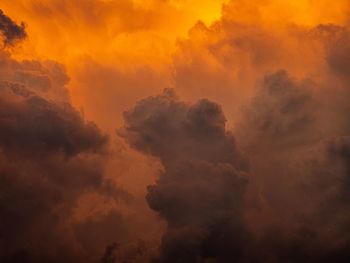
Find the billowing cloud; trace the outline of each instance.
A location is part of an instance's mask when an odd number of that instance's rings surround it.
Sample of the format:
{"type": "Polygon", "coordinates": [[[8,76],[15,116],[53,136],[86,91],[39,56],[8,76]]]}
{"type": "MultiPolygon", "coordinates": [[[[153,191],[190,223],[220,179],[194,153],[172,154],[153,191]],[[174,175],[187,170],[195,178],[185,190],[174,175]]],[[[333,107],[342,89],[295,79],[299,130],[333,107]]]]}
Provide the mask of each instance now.
{"type": "Polygon", "coordinates": [[[0,56],[0,261],[19,262],[195,262],[347,262],[349,257],[349,136],[350,132],[349,111],[349,0],[289,1],[271,0],[265,1],[243,0],[221,1],[176,0],[70,1],[3,0],[0,4],[6,15],[1,12],[0,29],[5,47],[0,56]],[[124,125],[116,139],[115,129],[122,125],[124,116],[124,125]],[[151,97],[165,87],[172,87],[159,95],[151,97]],[[216,12],[223,1],[221,16],[216,12]],[[27,40],[16,46],[27,35],[27,40]]]}
{"type": "Polygon", "coordinates": [[[149,257],[149,246],[141,242],[145,232],[141,223],[134,218],[130,218],[130,212],[125,214],[126,206],[133,203],[133,196],[117,185],[114,177],[107,176],[108,161],[113,158],[109,136],[101,131],[94,122],[88,121],[72,106],[66,86],[68,78],[62,65],[52,61],[25,60],[21,61],[15,60],[6,52],[2,52],[0,62],[0,157],[0,189],[2,193],[0,199],[0,241],[2,245],[0,251],[0,262],[97,262],[102,256],[106,246],[115,242],[119,243],[118,259],[138,258],[149,257]],[[89,211],[85,211],[85,205],[89,211]]]}
{"type": "MultiPolygon", "coordinates": [[[[93,262],[100,258],[106,245],[113,241],[124,241],[128,234],[119,237],[117,229],[125,225],[123,216],[115,207],[109,208],[109,213],[97,215],[81,216],[80,201],[88,196],[101,196],[106,202],[115,203],[121,200],[130,200],[130,195],[118,187],[113,180],[105,177],[106,164],[111,155],[108,135],[104,134],[93,122],[85,120],[81,113],[72,106],[66,86],[69,80],[63,65],[53,61],[25,60],[15,60],[7,49],[0,52],[0,176],[0,245],[0,262],[93,262]],[[91,230],[86,237],[81,231],[92,220],[96,230],[91,230]],[[88,241],[91,236],[100,236],[98,243],[91,247],[88,241]],[[109,236],[104,236],[106,226],[111,228],[109,236]]],[[[18,40],[25,36],[24,27],[17,26],[1,12],[4,28],[5,44],[14,44],[18,40]]]]}
{"type": "MultiPolygon", "coordinates": [[[[131,147],[145,154],[159,158],[163,166],[155,185],[149,185],[146,199],[151,209],[157,212],[167,222],[167,231],[163,234],[159,262],[188,262],[208,260],[219,262],[243,261],[276,262],[291,260],[295,262],[326,262],[335,259],[340,262],[345,262],[349,240],[346,226],[349,219],[347,208],[349,145],[347,136],[330,136],[339,129],[321,132],[330,115],[324,113],[332,110],[316,92],[318,87],[310,80],[297,81],[283,70],[266,76],[248,105],[243,110],[241,117],[243,121],[235,129],[241,140],[236,143],[232,134],[225,129],[226,119],[219,105],[204,99],[194,104],[185,103],[179,100],[172,90],[166,90],[160,95],[142,100],[124,114],[125,126],[120,132],[131,147]],[[242,146],[250,158],[250,170],[237,144],[242,146]],[[324,105],[326,109],[319,110],[319,105],[324,105]]],[[[344,97],[349,96],[345,89],[344,97]]],[[[339,110],[345,106],[340,104],[339,110]]]]}
{"type": "MultiPolygon", "coordinates": [[[[300,262],[325,262],[335,259],[340,262],[346,262],[349,237],[346,230],[349,217],[347,212],[349,143],[347,136],[320,142],[310,141],[306,144],[284,143],[290,132],[294,133],[293,128],[288,132],[283,129],[272,129],[276,143],[268,138],[270,131],[269,126],[261,138],[275,144],[282,143],[277,149],[262,148],[261,152],[255,153],[252,159],[249,184],[244,173],[236,161],[228,161],[225,146],[219,152],[212,149],[211,143],[219,146],[216,135],[219,130],[224,131],[224,119],[220,110],[215,114],[207,109],[219,109],[216,105],[204,100],[193,105],[180,102],[169,90],[161,95],[140,101],[132,110],[125,113],[126,126],[122,134],[131,146],[140,151],[160,158],[164,167],[156,184],[148,187],[147,201],[152,209],[156,211],[166,220],[168,227],[163,237],[160,258],[160,262],[171,262],[215,259],[219,262],[262,259],[263,262],[293,260],[300,262]],[[244,197],[257,190],[256,184],[260,190],[261,205],[252,208],[244,197]],[[202,136],[191,136],[193,131],[197,131],[202,136]],[[248,219],[257,208],[257,215],[248,219]],[[216,153],[214,157],[207,153],[216,153]],[[192,119],[194,111],[196,118],[192,119]],[[201,143],[195,144],[198,139],[201,143]],[[286,207],[292,210],[286,211],[286,207]]],[[[285,72],[279,72],[272,77],[279,81],[265,83],[265,88],[281,91],[280,78],[284,79],[282,91],[288,90],[293,87],[285,72]]],[[[290,118],[295,120],[293,110],[291,116],[272,118],[273,125],[280,125],[280,121],[290,118]]],[[[300,98],[294,90],[284,102],[295,103],[295,98],[300,98]]],[[[307,141],[311,137],[302,133],[298,136],[307,141]]],[[[235,144],[226,143],[232,151],[236,148],[235,144]]],[[[307,114],[302,102],[300,111],[307,114]]],[[[235,155],[235,160],[240,160],[240,155],[235,155]]]]}
{"type": "Polygon", "coordinates": [[[108,138],[100,132],[95,125],[84,121],[79,114],[68,104],[60,106],[37,95],[20,84],[15,83],[1,82],[0,118],[1,136],[1,189],[2,195],[0,207],[2,231],[1,238],[3,249],[0,256],[2,260],[16,258],[19,252],[23,254],[24,262],[34,262],[41,258],[44,262],[60,262],[60,258],[56,256],[61,252],[52,249],[62,241],[62,246],[66,243],[66,248],[62,247],[62,257],[72,258],[69,254],[74,252],[71,239],[62,232],[65,222],[70,216],[77,200],[86,191],[98,191],[103,185],[103,167],[107,146],[108,138]]]}
{"type": "Polygon", "coordinates": [[[147,201],[152,209],[156,211],[166,220],[168,227],[163,239],[160,262],[190,262],[212,258],[221,261],[236,260],[241,257],[242,249],[247,238],[243,221],[243,197],[248,179],[246,172],[248,165],[245,159],[237,148],[233,135],[224,128],[226,120],[220,106],[207,100],[201,100],[192,105],[183,102],[178,99],[172,90],[165,90],[163,94],[140,101],[135,107],[124,114],[125,122],[125,128],[121,133],[132,147],[142,152],[150,154],[161,159],[164,169],[156,183],[148,187],[147,201]]]}
{"type": "Polygon", "coordinates": [[[32,157],[37,153],[38,156],[52,152],[61,152],[66,156],[73,156],[83,152],[101,152],[104,146],[107,142],[107,137],[101,135],[97,127],[92,123],[85,123],[79,114],[68,104],[60,106],[50,102],[38,96],[19,84],[15,84],[4,82],[1,86],[1,110],[2,114],[1,129],[1,143],[3,150],[7,152],[12,151],[16,153],[22,153],[32,157]]]}

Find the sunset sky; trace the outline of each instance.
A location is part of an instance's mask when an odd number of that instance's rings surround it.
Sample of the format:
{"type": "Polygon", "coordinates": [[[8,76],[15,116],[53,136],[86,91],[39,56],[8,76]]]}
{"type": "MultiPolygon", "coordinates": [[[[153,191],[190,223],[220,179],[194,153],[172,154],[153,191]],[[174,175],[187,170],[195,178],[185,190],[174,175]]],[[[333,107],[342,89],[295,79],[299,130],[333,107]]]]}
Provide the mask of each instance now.
{"type": "Polygon", "coordinates": [[[159,263],[300,262],[350,262],[350,0],[95,0],[0,0],[0,262],[80,263],[147,262],[159,263]]]}

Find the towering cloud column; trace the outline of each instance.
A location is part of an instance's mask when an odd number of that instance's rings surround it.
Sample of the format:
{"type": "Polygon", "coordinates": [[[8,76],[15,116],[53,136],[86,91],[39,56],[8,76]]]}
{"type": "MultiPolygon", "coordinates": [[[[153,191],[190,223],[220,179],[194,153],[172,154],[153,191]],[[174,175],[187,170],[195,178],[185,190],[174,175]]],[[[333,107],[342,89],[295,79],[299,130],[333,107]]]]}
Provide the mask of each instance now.
{"type": "Polygon", "coordinates": [[[122,134],[130,145],[139,151],[159,158],[164,168],[155,184],[148,187],[147,201],[150,207],[167,221],[167,229],[162,240],[160,262],[201,262],[205,259],[215,259],[221,262],[233,262],[242,256],[244,245],[248,239],[246,230],[243,223],[243,196],[248,180],[246,172],[248,167],[247,162],[237,148],[233,135],[225,129],[226,119],[219,105],[205,99],[199,101],[193,105],[181,102],[171,90],[165,90],[163,94],[140,101],[135,107],[124,114],[125,122],[125,128],[122,134]]]}

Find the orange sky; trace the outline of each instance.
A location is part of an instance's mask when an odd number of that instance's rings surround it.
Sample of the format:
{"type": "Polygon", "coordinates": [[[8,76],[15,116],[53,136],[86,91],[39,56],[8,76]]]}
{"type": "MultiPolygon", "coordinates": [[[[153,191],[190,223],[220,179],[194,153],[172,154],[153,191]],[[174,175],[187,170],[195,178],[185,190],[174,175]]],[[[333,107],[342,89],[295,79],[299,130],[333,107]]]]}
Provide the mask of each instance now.
{"type": "Polygon", "coordinates": [[[311,41],[300,40],[298,34],[304,29],[311,28],[321,23],[346,24],[348,15],[348,0],[339,0],[331,3],[326,0],[300,0],[296,1],[270,0],[257,1],[241,0],[232,1],[214,0],[203,1],[199,0],[74,0],[3,0],[0,4],[0,8],[17,22],[25,21],[28,37],[25,41],[11,51],[14,58],[25,59],[56,60],[64,65],[70,79],[68,86],[73,104],[82,111],[87,119],[94,121],[114,138],[116,129],[120,128],[122,121],[122,113],[138,100],[156,93],[168,87],[175,87],[180,95],[189,100],[205,97],[216,100],[223,105],[230,125],[242,103],[265,73],[281,68],[287,69],[300,78],[322,72],[322,57],[319,53],[319,46],[311,41]],[[225,42],[234,37],[238,39],[251,39],[233,48],[225,42]],[[223,25],[227,20],[235,23],[235,27],[223,25]],[[204,24],[196,23],[203,20],[204,24]],[[220,47],[213,51],[214,46],[220,47]]]}
{"type": "MultiPolygon", "coordinates": [[[[220,19],[223,0],[210,0],[206,1],[194,0],[99,0],[95,1],[87,0],[65,1],[59,0],[3,0],[0,4],[0,8],[16,21],[25,21],[29,38],[14,53],[17,58],[34,58],[55,60],[64,64],[71,79],[69,86],[73,102],[79,108],[83,108],[86,115],[99,123],[103,128],[113,131],[117,125],[111,123],[111,117],[105,115],[114,114],[113,118],[120,119],[120,111],[140,97],[173,85],[174,55],[178,49],[178,40],[186,38],[190,30],[199,19],[208,26],[216,20],[220,19]],[[105,102],[106,96],[115,99],[114,103],[105,102]],[[99,75],[105,76],[106,81],[98,81],[99,75]],[[121,104],[116,113],[113,104],[121,104]],[[148,87],[140,87],[146,82],[148,87]],[[96,111],[93,107],[102,108],[96,111]],[[112,77],[119,74],[119,77],[112,77]]],[[[273,33],[282,31],[282,38],[286,38],[284,27],[294,25],[311,27],[320,23],[345,23],[347,18],[347,0],[335,1],[330,5],[328,0],[305,0],[293,1],[275,0],[253,1],[238,0],[226,4],[222,12],[225,19],[232,19],[238,23],[255,25],[273,33]]],[[[199,50],[207,40],[196,38],[196,44],[199,50]]],[[[227,94],[219,92],[218,97],[224,98],[227,94]]],[[[239,82],[234,70],[230,74],[239,82]]],[[[215,64],[209,71],[215,70],[215,64]]],[[[215,62],[205,61],[209,64],[215,62]]]]}
{"type": "Polygon", "coordinates": [[[99,62],[107,63],[124,68],[133,67],[137,64],[145,63],[156,66],[165,63],[169,63],[170,55],[174,49],[176,38],[186,36],[188,29],[199,19],[209,23],[219,18],[222,0],[200,1],[195,0],[183,1],[162,1],[158,0],[140,1],[123,0],[113,1],[92,1],[88,0],[74,1],[61,1],[57,0],[37,1],[20,0],[6,1],[1,2],[1,8],[17,21],[26,21],[28,34],[30,38],[23,51],[25,55],[54,59],[70,65],[76,63],[81,59],[87,56],[99,62]]]}
{"type": "MultiPolygon", "coordinates": [[[[216,100],[223,105],[230,125],[241,103],[265,73],[280,68],[288,69],[301,78],[310,73],[322,69],[312,67],[320,61],[319,51],[311,52],[307,51],[312,43],[300,41],[290,30],[294,26],[310,28],[321,23],[347,24],[348,0],[341,0],[330,2],[326,0],[301,0],[295,1],[273,0],[226,0],[94,0],[3,0],[0,4],[0,8],[17,22],[25,21],[28,37],[20,46],[12,50],[13,56],[18,59],[56,60],[64,65],[70,79],[68,86],[73,104],[82,111],[87,119],[92,120],[115,138],[115,132],[122,124],[122,112],[140,99],[159,92],[168,87],[175,87],[186,100],[195,100],[201,96],[216,100]],[[211,45],[218,45],[233,32],[239,38],[253,38],[253,42],[260,46],[243,45],[236,50],[224,45],[214,54],[207,48],[211,45]],[[246,27],[240,28],[216,27],[214,22],[230,20],[246,27]],[[263,62],[256,62],[252,55],[263,58],[263,62]],[[268,54],[269,59],[265,59],[263,54],[268,54]],[[196,21],[204,21],[203,26],[196,21]]],[[[136,184],[125,182],[130,187],[144,187],[145,183],[136,184]]],[[[140,163],[140,170],[145,169],[144,165],[140,163]]],[[[312,46],[316,51],[318,46],[312,46]]]]}

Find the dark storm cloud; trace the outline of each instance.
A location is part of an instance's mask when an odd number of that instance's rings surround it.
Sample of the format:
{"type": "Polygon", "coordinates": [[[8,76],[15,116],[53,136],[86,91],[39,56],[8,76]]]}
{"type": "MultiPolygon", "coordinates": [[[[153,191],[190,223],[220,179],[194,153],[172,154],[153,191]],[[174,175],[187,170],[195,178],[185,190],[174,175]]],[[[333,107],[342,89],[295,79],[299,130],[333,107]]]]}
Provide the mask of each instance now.
{"type": "MultiPolygon", "coordinates": [[[[130,145],[140,151],[160,158],[164,168],[155,185],[149,186],[146,198],[150,207],[166,220],[168,226],[162,240],[159,262],[202,262],[206,260],[217,262],[275,262],[292,259],[296,261],[307,259],[310,251],[307,245],[309,240],[314,238],[314,233],[298,221],[288,230],[282,225],[263,230],[261,235],[256,234],[245,216],[252,209],[246,198],[247,191],[250,187],[247,178],[247,162],[238,149],[232,134],[225,129],[226,120],[220,106],[207,100],[201,100],[194,104],[188,104],[179,100],[171,90],[166,90],[163,94],[140,101],[134,108],[125,113],[125,127],[122,134],[130,145]]],[[[275,109],[276,113],[271,120],[270,125],[261,127],[265,140],[272,133],[279,140],[291,131],[280,131],[281,122],[284,118],[278,114],[286,114],[289,118],[286,130],[290,129],[294,122],[299,122],[299,118],[304,119],[304,101],[309,101],[309,95],[298,89],[286,72],[280,71],[273,75],[266,77],[263,89],[251,109],[253,114],[258,115],[260,110],[268,109],[249,124],[260,126],[257,122],[262,118],[267,118],[275,109]],[[268,97],[270,102],[261,106],[268,97]],[[281,106],[277,103],[282,97],[281,106]]],[[[282,172],[277,165],[275,173],[282,172]]],[[[256,129],[253,125],[250,129],[256,129]]]]}
{"type": "MultiPolygon", "coordinates": [[[[235,128],[242,147],[250,155],[249,184],[246,176],[247,162],[238,149],[233,135],[225,129],[226,120],[220,106],[205,99],[193,104],[180,101],[172,90],[165,90],[163,94],[142,100],[124,114],[125,126],[120,133],[131,146],[139,151],[159,158],[164,168],[155,184],[148,187],[147,202],[167,223],[167,229],[163,236],[160,253],[159,262],[201,262],[207,260],[217,262],[326,262],[334,261],[345,262],[349,255],[347,251],[350,246],[348,228],[350,216],[347,202],[349,198],[350,145],[348,136],[337,136],[329,140],[333,131],[321,132],[325,125],[333,121],[323,112],[346,107],[342,102],[337,105],[322,104],[323,94],[317,94],[319,87],[310,80],[296,80],[287,72],[282,70],[266,76],[248,105],[244,108],[240,123],[235,128]],[[326,106],[320,110],[319,105],[326,106]]],[[[348,113],[337,109],[337,114],[346,117],[348,113]]],[[[340,94],[346,100],[348,92],[340,94]]]]}
{"type": "Polygon", "coordinates": [[[219,105],[204,99],[199,101],[193,105],[189,105],[179,100],[172,90],[165,90],[164,93],[156,97],[151,97],[138,103],[132,111],[125,112],[124,116],[126,124],[124,137],[130,145],[142,152],[151,154],[162,159],[163,162],[171,162],[175,159],[183,160],[190,159],[201,160],[213,163],[229,163],[240,169],[246,168],[247,164],[245,158],[238,152],[235,139],[231,133],[225,130],[226,119],[219,105]]]}
{"type": "MultiPolygon", "coordinates": [[[[54,62],[25,61],[19,62],[3,53],[0,69],[0,225],[0,262],[96,262],[102,255],[106,245],[116,241],[123,243],[131,236],[127,230],[130,226],[116,207],[108,208],[109,213],[98,215],[94,213],[78,219],[74,217],[80,213],[80,201],[85,198],[101,198],[104,204],[97,207],[124,202],[130,203],[134,198],[116,184],[113,179],[105,177],[105,168],[111,156],[109,138],[92,122],[88,121],[70,104],[65,85],[68,79],[62,66],[54,62]],[[16,73],[22,70],[28,73],[24,76],[16,73]],[[44,78],[49,81],[40,81],[44,78]]],[[[118,259],[124,257],[118,254],[118,259]]]]}
{"type": "MultiPolygon", "coordinates": [[[[239,140],[244,149],[250,153],[252,170],[251,175],[251,180],[258,188],[262,204],[256,212],[260,215],[253,219],[253,224],[258,224],[265,220],[264,227],[260,230],[260,237],[256,236],[257,247],[253,248],[253,252],[264,259],[260,262],[326,262],[335,261],[344,262],[345,251],[349,245],[346,224],[349,218],[347,206],[344,202],[348,186],[348,175],[347,136],[336,136],[336,139],[329,139],[337,130],[326,126],[336,124],[336,120],[332,119],[330,112],[336,112],[335,118],[346,118],[347,112],[343,110],[348,93],[343,88],[340,95],[344,100],[338,100],[338,104],[325,103],[326,99],[319,86],[310,81],[295,81],[287,71],[279,71],[265,77],[249,104],[244,108],[240,123],[236,128],[239,140]]],[[[326,28],[320,33],[324,39],[331,39],[328,34],[334,34],[334,28],[326,28]]],[[[335,97],[329,95],[327,99],[335,97]]],[[[348,132],[343,130],[343,135],[348,132]]],[[[253,193],[256,189],[251,188],[253,193]]]]}
{"type": "Polygon", "coordinates": [[[0,211],[1,231],[0,241],[3,245],[0,254],[1,259],[11,258],[20,251],[24,251],[29,261],[58,262],[63,259],[74,258],[75,249],[67,247],[74,243],[64,229],[64,223],[70,215],[79,196],[88,191],[99,191],[103,186],[103,167],[107,146],[108,138],[100,132],[94,124],[85,121],[69,104],[59,105],[40,97],[19,84],[3,82],[0,85],[0,144],[1,154],[0,175],[1,185],[0,211]],[[61,247],[61,256],[55,254],[60,252],[56,250],[50,251],[56,246],[63,246],[67,243],[66,248],[61,247]],[[49,251],[44,251],[44,246],[49,251]]]}
{"type": "MultiPolygon", "coordinates": [[[[250,142],[243,144],[250,153],[252,170],[251,179],[260,189],[259,195],[262,199],[263,204],[261,214],[254,220],[268,220],[265,224],[269,228],[263,228],[261,238],[256,239],[258,246],[254,250],[258,255],[266,257],[262,262],[271,261],[283,262],[287,261],[296,262],[346,262],[349,256],[348,250],[350,243],[348,227],[350,216],[348,212],[349,188],[349,152],[348,125],[337,126],[342,119],[348,119],[347,102],[349,94],[345,87],[338,90],[339,94],[334,95],[318,86],[313,87],[313,83],[309,81],[294,81],[287,72],[281,71],[274,74],[266,76],[264,81],[254,96],[250,105],[245,107],[242,117],[244,125],[239,125],[236,131],[243,142],[250,142]],[[331,103],[326,100],[337,98],[341,98],[331,103]],[[328,125],[338,127],[329,129],[328,125]]],[[[340,78],[342,83],[347,82],[341,75],[333,70],[328,73],[334,78],[340,78]]],[[[334,34],[334,29],[327,29],[322,36],[331,41],[327,34],[334,34]]]]}
{"type": "Polygon", "coordinates": [[[141,101],[132,109],[125,113],[125,129],[121,134],[134,149],[160,159],[164,169],[155,184],[148,187],[147,202],[167,222],[167,229],[163,236],[159,262],[255,262],[346,262],[349,258],[350,239],[349,234],[349,137],[350,130],[349,113],[349,53],[349,35],[347,26],[324,24],[312,29],[300,26],[288,25],[285,32],[277,32],[258,23],[237,22],[235,17],[224,13],[221,20],[209,26],[199,22],[189,33],[188,38],[179,42],[179,51],[174,60],[174,80],[177,89],[185,95],[194,94],[192,98],[204,95],[224,102],[225,108],[234,111],[240,96],[248,96],[244,92],[263,78],[242,111],[232,118],[240,121],[234,127],[236,142],[231,134],[225,131],[225,118],[219,106],[207,100],[201,100],[195,104],[181,102],[171,91],[141,101]],[[250,158],[249,183],[241,175],[245,168],[245,161],[237,150],[237,143],[250,158]],[[239,96],[225,96],[236,89],[239,96]]]}
{"type": "Polygon", "coordinates": [[[109,213],[97,216],[91,215],[76,222],[72,218],[77,208],[80,198],[88,194],[96,194],[114,202],[122,200],[130,201],[131,197],[127,192],[121,189],[110,179],[103,178],[106,162],[109,157],[109,138],[99,130],[94,123],[86,121],[69,103],[57,103],[40,96],[19,83],[1,82],[0,87],[0,237],[0,262],[94,262],[103,255],[104,247],[112,242],[124,240],[129,234],[123,216],[113,208],[109,213]]]}
{"type": "Polygon", "coordinates": [[[1,100],[0,140],[2,148],[6,151],[13,151],[16,153],[28,153],[28,155],[39,155],[58,152],[62,151],[66,156],[75,155],[81,152],[102,152],[104,146],[107,142],[107,137],[101,135],[95,124],[84,121],[79,114],[69,104],[57,105],[34,94],[21,85],[8,83],[5,82],[0,84],[1,100]]]}
{"type": "MultiPolygon", "coordinates": [[[[333,138],[325,139],[313,146],[313,148],[304,160],[303,175],[303,185],[299,196],[305,203],[309,203],[308,209],[305,210],[303,224],[303,228],[308,230],[309,236],[301,235],[295,244],[303,248],[304,261],[309,262],[347,262],[350,255],[349,250],[350,244],[349,225],[350,221],[349,204],[350,175],[349,171],[350,151],[350,143],[349,136],[337,136],[333,138]]],[[[295,237],[297,231],[293,233],[295,237]]]]}
{"type": "Polygon", "coordinates": [[[147,200],[151,208],[159,213],[168,222],[168,228],[163,237],[160,262],[194,262],[212,258],[221,261],[237,260],[242,256],[245,243],[249,238],[243,222],[243,197],[247,181],[246,169],[248,163],[237,148],[233,135],[225,129],[226,119],[219,105],[204,99],[192,105],[183,102],[178,99],[172,90],[165,90],[163,94],[140,101],[134,108],[124,114],[125,120],[125,128],[121,133],[130,145],[139,151],[151,154],[161,159],[164,169],[155,185],[148,186],[147,200]]]}
{"type": "Polygon", "coordinates": [[[12,19],[5,15],[1,9],[0,10],[0,31],[5,45],[12,45],[16,42],[25,38],[26,37],[25,26],[23,22],[22,21],[21,25],[17,25],[12,19]]]}
{"type": "MultiPolygon", "coordinates": [[[[94,262],[103,255],[104,248],[112,239],[121,240],[125,237],[118,236],[114,230],[120,229],[123,219],[114,208],[109,214],[100,216],[98,220],[93,221],[94,214],[76,223],[74,217],[78,210],[79,202],[85,196],[93,194],[115,202],[121,200],[130,200],[130,196],[126,191],[119,189],[113,181],[104,177],[106,163],[110,155],[109,138],[92,122],[88,121],[71,105],[66,87],[69,79],[62,65],[53,61],[44,61],[28,60],[18,61],[12,58],[8,52],[0,51],[0,229],[0,262],[25,262],[94,262]],[[92,247],[88,240],[98,236],[101,243],[92,247]],[[82,235],[82,229],[89,224],[95,228],[82,235]],[[103,236],[109,226],[109,235],[103,236]]],[[[11,45],[25,37],[24,26],[17,26],[1,12],[0,16],[0,29],[3,33],[5,45],[11,45]]]]}

